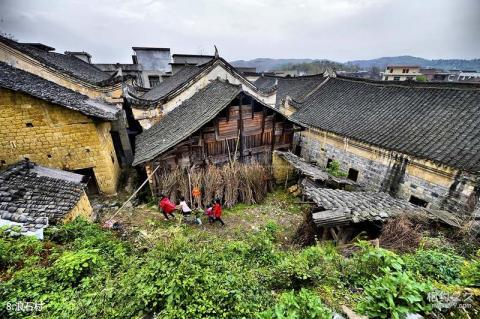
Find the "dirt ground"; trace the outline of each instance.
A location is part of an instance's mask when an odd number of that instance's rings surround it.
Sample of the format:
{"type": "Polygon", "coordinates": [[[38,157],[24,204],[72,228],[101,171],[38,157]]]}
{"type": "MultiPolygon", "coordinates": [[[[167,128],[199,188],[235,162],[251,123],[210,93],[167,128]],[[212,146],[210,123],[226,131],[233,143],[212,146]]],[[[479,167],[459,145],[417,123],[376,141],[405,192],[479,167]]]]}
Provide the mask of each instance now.
{"type": "MultiPolygon", "coordinates": [[[[279,189],[269,194],[263,203],[251,205],[238,204],[229,209],[223,209],[222,219],[227,226],[223,227],[218,223],[211,225],[209,224],[205,215],[201,215],[202,225],[192,224],[186,224],[181,216],[181,213],[176,213],[176,218],[167,221],[157,207],[153,205],[144,204],[134,207],[125,208],[118,214],[113,219],[119,222],[128,233],[141,233],[145,237],[149,238],[157,237],[163,231],[172,231],[172,229],[180,225],[193,235],[197,232],[208,232],[222,237],[226,239],[238,239],[243,237],[246,233],[258,231],[263,228],[268,223],[275,222],[280,228],[282,237],[281,242],[288,243],[295,231],[302,222],[304,218],[304,212],[308,209],[307,205],[299,203],[300,199],[289,194],[283,189],[279,189]]],[[[107,220],[115,213],[116,208],[106,210],[99,219],[102,224],[107,220]]]]}

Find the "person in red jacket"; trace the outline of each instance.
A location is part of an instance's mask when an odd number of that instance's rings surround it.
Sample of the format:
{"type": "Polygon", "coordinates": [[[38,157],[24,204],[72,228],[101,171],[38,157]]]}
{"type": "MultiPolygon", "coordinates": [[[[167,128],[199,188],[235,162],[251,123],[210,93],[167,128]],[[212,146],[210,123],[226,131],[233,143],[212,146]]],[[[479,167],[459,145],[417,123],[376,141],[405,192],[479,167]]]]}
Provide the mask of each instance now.
{"type": "Polygon", "coordinates": [[[225,226],[225,224],[221,218],[222,210],[221,203],[220,199],[216,198],[215,203],[213,206],[212,211],[214,219],[213,223],[214,222],[218,221],[223,225],[221,226],[225,226]]]}
{"type": "Polygon", "coordinates": [[[169,215],[175,218],[175,216],[173,213],[176,208],[176,205],[173,204],[167,196],[162,194],[160,197],[161,199],[159,203],[159,207],[165,217],[166,221],[167,220],[169,219],[169,215]]]}

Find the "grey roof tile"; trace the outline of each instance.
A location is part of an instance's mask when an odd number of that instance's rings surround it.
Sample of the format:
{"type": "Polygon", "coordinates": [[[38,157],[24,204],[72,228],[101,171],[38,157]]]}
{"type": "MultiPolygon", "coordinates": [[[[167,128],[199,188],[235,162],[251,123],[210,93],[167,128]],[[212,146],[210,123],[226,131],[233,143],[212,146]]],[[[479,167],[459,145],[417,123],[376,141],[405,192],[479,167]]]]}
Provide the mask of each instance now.
{"type": "Polygon", "coordinates": [[[277,90],[276,97],[276,107],[279,107],[282,101],[287,95],[297,102],[302,102],[305,97],[316,89],[326,78],[322,75],[313,75],[309,76],[289,77],[267,76],[260,76],[253,84],[261,91],[267,92],[270,91],[277,90]]]}
{"type": "Polygon", "coordinates": [[[170,77],[167,78],[149,91],[142,95],[141,98],[143,99],[152,101],[161,99],[168,95],[186,82],[200,73],[206,68],[206,65],[202,65],[200,66],[186,66],[170,77]]]}
{"type": "Polygon", "coordinates": [[[135,159],[133,165],[136,165],[151,160],[183,140],[195,132],[211,120],[223,110],[241,91],[241,87],[216,80],[195,94],[190,98],[164,116],[161,120],[138,136],[136,140],[136,148],[135,159]]]}
{"type": "Polygon", "coordinates": [[[84,185],[81,181],[84,176],[77,174],[39,166],[31,162],[21,161],[16,164],[11,166],[0,172],[0,214],[1,219],[25,224],[28,229],[28,227],[39,228],[34,225],[48,225],[48,221],[55,222],[59,222],[76,205],[84,191],[84,185]]]}
{"type": "Polygon", "coordinates": [[[462,85],[445,85],[429,83],[395,83],[377,82],[338,77],[331,78],[303,102],[299,111],[293,114],[292,119],[309,126],[334,133],[389,150],[393,150],[419,158],[430,160],[448,166],[480,173],[480,91],[476,86],[462,85]]]}
{"type": "Polygon", "coordinates": [[[0,87],[15,91],[22,92],[32,96],[82,113],[86,115],[108,120],[115,120],[119,111],[115,106],[107,104],[103,102],[93,100],[86,96],[35,75],[0,62],[0,87]]]}
{"type": "Polygon", "coordinates": [[[67,55],[40,49],[37,47],[31,45],[19,43],[10,39],[0,36],[0,42],[1,42],[35,59],[36,60],[56,69],[61,72],[93,84],[101,85],[110,84],[113,80],[110,76],[93,65],[71,55],[67,55]]]}

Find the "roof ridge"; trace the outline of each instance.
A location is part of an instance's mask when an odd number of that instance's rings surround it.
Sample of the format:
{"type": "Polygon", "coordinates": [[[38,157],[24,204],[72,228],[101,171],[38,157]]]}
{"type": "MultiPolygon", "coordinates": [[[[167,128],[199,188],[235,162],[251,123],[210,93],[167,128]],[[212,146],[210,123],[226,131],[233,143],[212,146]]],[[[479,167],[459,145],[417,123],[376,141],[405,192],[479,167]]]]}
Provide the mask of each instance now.
{"type": "Polygon", "coordinates": [[[119,111],[116,107],[99,99],[92,99],[85,95],[34,74],[21,69],[16,68],[0,61],[0,87],[19,92],[51,103],[83,114],[89,116],[110,120],[115,120],[119,111]]]}
{"type": "Polygon", "coordinates": [[[406,81],[387,81],[367,79],[361,78],[351,77],[340,75],[338,75],[334,78],[344,81],[359,83],[364,83],[369,85],[389,87],[399,87],[417,89],[441,89],[464,90],[480,90],[480,84],[474,83],[448,82],[428,82],[406,81]]]}

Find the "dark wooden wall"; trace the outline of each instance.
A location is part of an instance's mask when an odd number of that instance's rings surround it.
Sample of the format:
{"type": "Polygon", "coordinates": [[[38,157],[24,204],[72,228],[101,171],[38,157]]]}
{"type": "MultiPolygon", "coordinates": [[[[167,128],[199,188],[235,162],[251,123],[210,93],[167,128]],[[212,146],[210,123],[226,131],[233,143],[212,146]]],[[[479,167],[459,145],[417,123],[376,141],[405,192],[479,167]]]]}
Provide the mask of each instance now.
{"type": "Polygon", "coordinates": [[[189,167],[193,165],[222,164],[236,157],[237,161],[246,162],[259,162],[267,164],[271,162],[271,154],[274,149],[290,150],[293,140],[294,128],[293,124],[280,114],[262,105],[246,96],[241,96],[235,100],[213,120],[187,139],[151,163],[155,167],[160,164],[169,170],[179,167],[189,167]],[[241,101],[243,106],[239,107],[241,101]]]}

